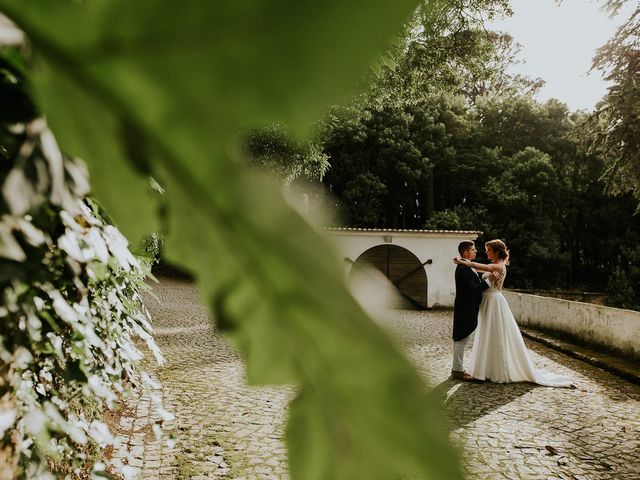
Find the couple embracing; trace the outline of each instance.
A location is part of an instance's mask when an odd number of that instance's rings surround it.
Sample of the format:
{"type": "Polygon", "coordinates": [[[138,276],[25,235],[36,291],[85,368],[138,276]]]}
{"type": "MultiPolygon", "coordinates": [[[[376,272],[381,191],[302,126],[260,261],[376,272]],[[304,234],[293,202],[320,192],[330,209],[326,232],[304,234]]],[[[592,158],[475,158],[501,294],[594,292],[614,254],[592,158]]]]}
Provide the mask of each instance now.
{"type": "Polygon", "coordinates": [[[473,241],[468,240],[460,243],[458,247],[459,256],[453,260],[457,265],[455,273],[456,295],[454,307],[453,338],[454,343],[452,377],[464,381],[489,381],[498,383],[529,382],[552,387],[574,387],[572,379],[548,374],[535,369],[532,363],[517,324],[502,291],[509,259],[509,250],[502,240],[491,240],[485,244],[487,256],[492,263],[487,265],[474,262],[477,251],[473,241]],[[468,374],[463,367],[465,346],[474,337],[468,374]]]}

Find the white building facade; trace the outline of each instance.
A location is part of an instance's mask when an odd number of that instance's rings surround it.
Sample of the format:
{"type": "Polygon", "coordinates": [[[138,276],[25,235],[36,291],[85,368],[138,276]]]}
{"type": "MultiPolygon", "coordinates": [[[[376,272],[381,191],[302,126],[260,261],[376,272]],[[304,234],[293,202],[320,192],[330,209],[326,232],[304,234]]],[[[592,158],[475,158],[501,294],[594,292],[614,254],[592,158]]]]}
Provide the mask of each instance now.
{"type": "Polygon", "coordinates": [[[349,228],[329,228],[322,230],[334,243],[345,260],[346,275],[351,276],[363,265],[369,265],[380,271],[389,281],[389,288],[395,288],[405,302],[406,307],[415,308],[452,307],[455,299],[455,284],[454,279],[455,265],[452,260],[458,254],[457,247],[462,240],[475,240],[483,232],[475,231],[422,230],[396,230],[349,228]]]}

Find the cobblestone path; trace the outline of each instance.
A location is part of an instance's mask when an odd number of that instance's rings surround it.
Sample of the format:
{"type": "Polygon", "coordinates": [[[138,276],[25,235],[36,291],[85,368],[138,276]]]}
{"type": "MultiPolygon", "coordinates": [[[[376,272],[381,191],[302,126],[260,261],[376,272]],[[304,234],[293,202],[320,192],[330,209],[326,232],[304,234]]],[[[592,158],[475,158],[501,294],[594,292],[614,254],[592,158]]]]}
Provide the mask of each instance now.
{"type": "MultiPolygon", "coordinates": [[[[469,384],[449,380],[451,353],[451,312],[396,311],[386,315],[382,322],[397,339],[446,407],[452,440],[462,447],[463,462],[469,479],[597,479],[640,480],[640,387],[613,376],[601,370],[537,344],[528,342],[534,362],[538,368],[573,376],[579,389],[554,389],[525,384],[469,384]]],[[[156,339],[167,360],[166,367],[151,370],[162,385],[156,392],[176,419],[164,422],[163,428],[176,442],[156,441],[152,428],[160,419],[152,413],[149,395],[141,395],[128,401],[120,422],[120,435],[127,448],[113,453],[113,463],[122,462],[140,471],[143,479],[286,479],[286,452],[282,439],[287,403],[294,393],[290,387],[266,388],[249,387],[244,384],[242,363],[229,344],[215,332],[191,284],[165,278],[154,290],[161,304],[150,299],[147,304],[153,316],[156,339]]]]}

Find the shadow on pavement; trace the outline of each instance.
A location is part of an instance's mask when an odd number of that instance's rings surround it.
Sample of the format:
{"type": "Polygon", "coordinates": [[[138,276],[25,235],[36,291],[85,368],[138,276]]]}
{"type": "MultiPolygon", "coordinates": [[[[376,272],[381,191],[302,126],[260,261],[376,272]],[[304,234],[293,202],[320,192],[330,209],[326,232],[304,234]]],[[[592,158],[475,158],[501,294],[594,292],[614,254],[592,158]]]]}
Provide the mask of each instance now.
{"type": "Polygon", "coordinates": [[[448,416],[450,426],[452,430],[468,424],[517,399],[535,388],[545,388],[529,383],[498,384],[489,382],[481,383],[470,383],[451,379],[447,379],[436,386],[431,390],[430,394],[436,401],[444,406],[448,416]]]}

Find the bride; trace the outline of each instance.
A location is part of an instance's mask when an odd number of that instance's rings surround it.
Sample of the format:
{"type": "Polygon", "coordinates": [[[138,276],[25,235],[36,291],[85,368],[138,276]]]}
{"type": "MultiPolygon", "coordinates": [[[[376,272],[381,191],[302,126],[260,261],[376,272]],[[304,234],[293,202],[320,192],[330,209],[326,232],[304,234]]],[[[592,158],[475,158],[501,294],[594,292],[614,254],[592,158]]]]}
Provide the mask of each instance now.
{"type": "Polygon", "coordinates": [[[472,349],[469,374],[479,380],[489,380],[496,383],[529,382],[552,387],[574,387],[573,380],[567,377],[555,376],[535,369],[529,356],[520,331],[502,290],[506,274],[506,267],[509,263],[509,251],[502,240],[491,240],[485,244],[487,255],[492,263],[487,265],[469,261],[460,257],[455,257],[454,262],[484,272],[483,277],[492,285],[483,294],[478,316],[478,324],[472,349]]]}

